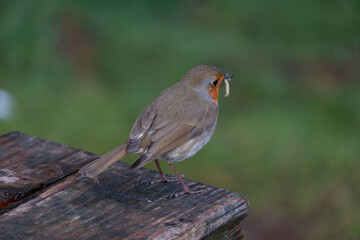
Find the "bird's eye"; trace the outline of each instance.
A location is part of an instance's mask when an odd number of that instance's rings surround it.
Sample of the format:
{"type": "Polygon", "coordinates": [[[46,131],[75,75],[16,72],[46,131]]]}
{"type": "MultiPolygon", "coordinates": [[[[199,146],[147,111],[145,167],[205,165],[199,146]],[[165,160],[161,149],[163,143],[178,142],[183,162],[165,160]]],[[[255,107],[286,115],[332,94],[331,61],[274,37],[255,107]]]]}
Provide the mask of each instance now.
{"type": "Polygon", "coordinates": [[[213,81],[212,83],[215,87],[218,83],[218,79],[217,79],[213,81]]]}

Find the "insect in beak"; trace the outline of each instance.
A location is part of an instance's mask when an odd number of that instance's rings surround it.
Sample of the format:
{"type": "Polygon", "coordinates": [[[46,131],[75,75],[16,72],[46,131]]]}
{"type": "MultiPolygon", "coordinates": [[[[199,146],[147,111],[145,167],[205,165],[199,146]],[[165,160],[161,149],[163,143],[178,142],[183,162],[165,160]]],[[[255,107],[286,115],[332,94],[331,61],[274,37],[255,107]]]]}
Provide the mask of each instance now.
{"type": "Polygon", "coordinates": [[[225,84],[225,88],[226,94],[224,95],[225,97],[229,96],[230,90],[230,88],[229,83],[231,79],[233,76],[229,74],[225,74],[223,79],[225,84]]]}

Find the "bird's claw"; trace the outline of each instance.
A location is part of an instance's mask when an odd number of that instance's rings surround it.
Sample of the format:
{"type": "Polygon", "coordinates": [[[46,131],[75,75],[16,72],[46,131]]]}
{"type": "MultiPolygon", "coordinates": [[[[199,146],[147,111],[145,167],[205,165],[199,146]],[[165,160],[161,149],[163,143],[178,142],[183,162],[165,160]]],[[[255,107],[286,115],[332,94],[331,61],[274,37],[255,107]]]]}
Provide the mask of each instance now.
{"type": "Polygon", "coordinates": [[[167,176],[165,175],[161,177],[161,178],[153,180],[148,181],[146,185],[150,185],[157,184],[162,182],[169,183],[173,182],[177,182],[180,180],[177,177],[173,176],[167,176]]]}
{"type": "Polygon", "coordinates": [[[199,185],[201,186],[198,186],[192,189],[185,189],[180,192],[171,194],[170,197],[171,198],[175,197],[174,198],[182,196],[186,194],[198,194],[202,192],[202,189],[200,189],[204,186],[203,185],[199,185]]]}

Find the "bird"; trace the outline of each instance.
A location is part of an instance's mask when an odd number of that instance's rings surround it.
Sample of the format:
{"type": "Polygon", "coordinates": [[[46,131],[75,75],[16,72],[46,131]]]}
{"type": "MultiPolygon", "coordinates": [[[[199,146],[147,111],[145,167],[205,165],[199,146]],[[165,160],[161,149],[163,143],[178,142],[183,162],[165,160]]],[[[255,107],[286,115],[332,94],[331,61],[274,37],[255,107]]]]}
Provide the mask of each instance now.
{"type": "Polygon", "coordinates": [[[219,110],[218,101],[219,90],[224,82],[226,85],[226,97],[229,93],[229,82],[233,76],[229,74],[225,74],[217,67],[204,65],[200,65],[192,68],[186,73],[180,81],[162,92],[147,106],[143,110],[137,118],[133,126],[127,141],[106,154],[82,167],[79,171],[83,177],[88,177],[99,183],[97,176],[115,162],[130,154],[140,154],[140,157],[129,167],[135,171],[154,160],[161,178],[152,182],[167,182],[180,181],[182,187],[182,191],[174,194],[176,198],[185,194],[196,194],[202,191],[197,189],[190,189],[184,182],[182,178],[173,164],[182,161],[194,155],[209,141],[213,134],[217,122],[219,110]],[[167,162],[177,177],[167,177],[163,172],[158,161],[159,159],[167,162]]]}

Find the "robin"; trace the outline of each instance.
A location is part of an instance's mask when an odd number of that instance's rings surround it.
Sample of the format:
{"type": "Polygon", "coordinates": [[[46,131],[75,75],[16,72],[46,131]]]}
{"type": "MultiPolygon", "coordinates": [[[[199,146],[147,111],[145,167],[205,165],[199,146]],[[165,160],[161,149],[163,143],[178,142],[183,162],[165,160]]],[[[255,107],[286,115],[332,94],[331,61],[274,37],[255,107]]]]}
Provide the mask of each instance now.
{"type": "Polygon", "coordinates": [[[98,182],[96,177],[108,167],[125,156],[132,153],[141,154],[140,158],[131,165],[131,169],[137,170],[153,160],[154,160],[159,171],[161,179],[154,182],[169,182],[178,181],[182,184],[183,190],[175,195],[176,197],[185,194],[195,194],[200,192],[199,190],[189,189],[175,168],[173,164],[181,161],[194,155],[208,142],[212,135],[216,126],[219,109],[218,104],[218,96],[221,86],[225,81],[226,87],[226,97],[230,88],[228,83],[233,75],[225,74],[218,68],[204,65],[200,65],[193,68],[177,83],[164,91],[141,112],[134,124],[127,142],[126,142],[99,158],[81,168],[79,172],[84,176],[91,178],[96,182],[98,182]],[[166,160],[176,175],[176,179],[165,176],[160,166],[158,159],[166,160]]]}

